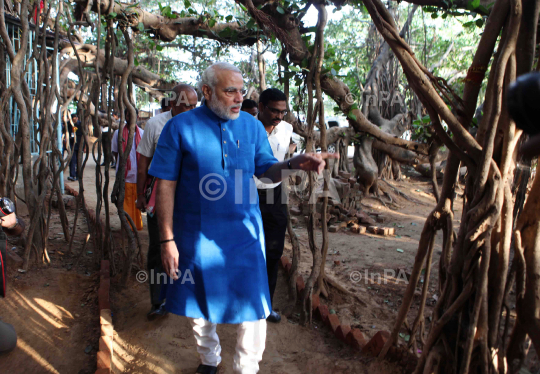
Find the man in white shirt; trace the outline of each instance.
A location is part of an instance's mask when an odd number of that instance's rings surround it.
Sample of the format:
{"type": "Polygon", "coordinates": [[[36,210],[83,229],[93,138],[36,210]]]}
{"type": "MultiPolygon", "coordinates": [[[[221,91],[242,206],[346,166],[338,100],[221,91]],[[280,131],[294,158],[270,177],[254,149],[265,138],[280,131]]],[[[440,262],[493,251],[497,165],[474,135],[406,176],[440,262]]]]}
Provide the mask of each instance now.
{"type": "MultiPolygon", "coordinates": [[[[132,145],[128,159],[126,163],[125,174],[125,179],[124,210],[133,220],[137,230],[140,231],[143,227],[141,212],[136,208],[137,190],[137,166],[138,158],[136,150],[141,140],[144,133],[142,129],[136,126],[132,145]]],[[[116,130],[113,136],[111,144],[111,150],[116,160],[119,160],[116,164],[116,168],[117,174],[120,161],[118,155],[119,151],[118,146],[118,130],[116,130]]],[[[124,152],[126,147],[129,133],[129,129],[126,124],[123,129],[121,151],[124,152]]],[[[126,121],[128,113],[126,109],[126,121]]],[[[136,108],[137,115],[138,117],[138,111],[136,108]]]]}
{"type": "MultiPolygon", "coordinates": [[[[283,253],[284,244],[287,225],[287,208],[283,194],[281,183],[266,183],[254,177],[259,194],[259,203],[262,217],[265,236],[267,271],[271,302],[273,303],[273,295],[276,287],[279,267],[279,261],[283,253]]],[[[264,125],[273,154],[279,162],[283,161],[289,149],[294,127],[282,119],[287,113],[287,96],[281,91],[272,87],[262,92],[259,99],[259,112],[257,117],[264,125]]],[[[279,323],[282,317],[276,311],[272,310],[266,321],[279,323]]]]}
{"type": "Polygon", "coordinates": [[[172,97],[162,100],[162,108],[164,103],[170,105],[170,109],[148,120],[145,127],[145,131],[137,150],[139,156],[137,186],[137,208],[141,211],[147,211],[147,223],[149,235],[149,246],[147,258],[147,269],[152,276],[152,269],[155,275],[150,277],[150,294],[152,307],[147,316],[148,320],[153,320],[167,314],[164,305],[164,301],[161,297],[161,281],[165,280],[157,275],[164,274],[161,262],[161,249],[157,216],[153,208],[155,199],[156,183],[155,178],[148,175],[148,171],[161,133],[165,125],[172,117],[195,108],[197,104],[197,93],[191,85],[181,84],[173,88],[172,97]],[[153,186],[151,196],[148,202],[146,191],[148,186],[153,186]]]}

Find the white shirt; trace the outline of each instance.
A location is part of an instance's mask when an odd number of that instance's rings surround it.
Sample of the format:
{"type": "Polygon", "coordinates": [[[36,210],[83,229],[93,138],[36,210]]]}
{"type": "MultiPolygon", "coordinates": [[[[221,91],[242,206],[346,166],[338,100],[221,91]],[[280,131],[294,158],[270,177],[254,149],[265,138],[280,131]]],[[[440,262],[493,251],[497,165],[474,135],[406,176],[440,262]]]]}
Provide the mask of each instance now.
{"type": "MultiPolygon", "coordinates": [[[[293,133],[293,128],[291,124],[282,120],[273,130],[268,136],[268,140],[270,144],[274,156],[279,162],[284,161],[285,157],[288,152],[291,138],[293,133]]],[[[274,188],[280,185],[281,182],[275,183],[264,183],[254,176],[255,183],[258,189],[267,189],[274,188]]]]}
{"type": "MultiPolygon", "coordinates": [[[[129,155],[131,163],[131,170],[129,170],[125,179],[125,183],[137,183],[137,158],[136,151],[135,134],[133,140],[133,144],[129,155]]],[[[118,130],[116,130],[113,135],[111,147],[111,151],[118,153],[118,130]]],[[[120,162],[119,155],[116,165],[116,170],[118,173],[118,169],[120,162]]],[[[140,133],[141,131],[141,136],[145,135],[144,134],[143,130],[139,128],[140,133]]],[[[142,141],[142,138],[139,144],[139,148],[142,141]]],[[[127,163],[126,166],[127,169],[127,163]]]]}
{"type": "Polygon", "coordinates": [[[137,152],[145,157],[152,158],[155,152],[160,135],[165,125],[172,117],[172,111],[166,111],[168,112],[161,113],[149,119],[146,124],[144,133],[137,149],[137,152]]]}

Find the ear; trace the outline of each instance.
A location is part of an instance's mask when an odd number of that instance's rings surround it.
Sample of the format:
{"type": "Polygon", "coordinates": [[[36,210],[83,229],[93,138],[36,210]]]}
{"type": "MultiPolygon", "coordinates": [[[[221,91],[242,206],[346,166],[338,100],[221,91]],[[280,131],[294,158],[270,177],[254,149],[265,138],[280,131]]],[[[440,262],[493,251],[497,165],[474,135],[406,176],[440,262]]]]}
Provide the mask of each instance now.
{"type": "Polygon", "coordinates": [[[202,87],[202,91],[204,96],[206,100],[209,100],[211,97],[212,93],[212,89],[207,85],[203,85],[202,87]]]}
{"type": "Polygon", "coordinates": [[[259,101],[258,108],[259,113],[263,112],[264,110],[264,105],[261,101],[260,103],[259,101]]]}

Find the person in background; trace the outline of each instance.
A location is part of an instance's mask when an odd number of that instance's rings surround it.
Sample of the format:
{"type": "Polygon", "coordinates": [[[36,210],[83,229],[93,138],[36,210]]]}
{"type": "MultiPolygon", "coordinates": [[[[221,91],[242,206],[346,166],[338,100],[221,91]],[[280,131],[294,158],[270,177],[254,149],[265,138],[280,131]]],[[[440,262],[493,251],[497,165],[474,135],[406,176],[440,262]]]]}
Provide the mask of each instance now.
{"type": "MultiPolygon", "coordinates": [[[[279,268],[279,262],[283,252],[285,240],[285,234],[288,221],[286,199],[282,198],[283,192],[281,182],[273,183],[265,183],[254,177],[259,195],[259,202],[263,223],[266,248],[266,262],[271,304],[273,305],[273,296],[276,288],[279,268]]],[[[285,157],[289,150],[293,129],[292,125],[282,120],[287,113],[287,97],[280,89],[271,88],[262,92],[259,99],[259,112],[257,116],[264,126],[274,156],[279,162],[284,161],[285,157]]],[[[281,315],[272,309],[267,321],[277,323],[281,321],[281,315]]]]}
{"type": "Polygon", "coordinates": [[[257,107],[257,103],[253,100],[249,99],[245,99],[242,104],[241,110],[246,112],[256,117],[259,112],[257,107]]]}
{"type": "MultiPolygon", "coordinates": [[[[161,112],[163,113],[168,112],[171,110],[171,106],[170,99],[169,97],[163,97],[161,101],[161,112]]],[[[174,89],[173,90],[174,92],[174,89]]]]}
{"type": "MultiPolygon", "coordinates": [[[[137,192],[137,165],[139,157],[136,150],[142,138],[144,131],[136,125],[131,149],[126,163],[125,172],[125,187],[124,202],[123,206],[125,211],[133,220],[138,231],[143,230],[143,225],[141,211],[136,208],[137,192]]],[[[113,136],[111,146],[112,153],[117,161],[116,164],[117,177],[118,177],[119,159],[118,155],[119,151],[118,146],[118,130],[116,130],[113,136]]],[[[125,151],[129,134],[129,121],[126,121],[126,124],[123,129],[122,136],[121,152],[125,151]]],[[[129,116],[129,113],[126,109],[126,120],[129,116]]],[[[138,111],[136,108],[135,110],[138,117],[138,111]]]]}
{"type": "Polygon", "coordinates": [[[197,93],[191,85],[181,84],[173,88],[172,97],[162,99],[162,108],[164,108],[164,100],[170,109],[148,120],[140,143],[137,149],[139,158],[137,166],[138,171],[137,182],[137,198],[136,205],[139,210],[147,213],[147,222],[149,237],[149,246],[147,258],[147,269],[152,276],[152,269],[154,276],[150,278],[150,289],[151,309],[147,316],[150,321],[167,314],[165,307],[165,301],[161,296],[161,284],[155,280],[163,271],[161,264],[161,247],[159,241],[159,224],[154,207],[156,187],[155,177],[149,177],[148,172],[161,132],[168,121],[175,116],[195,108],[197,104],[197,93]],[[147,193],[150,187],[151,192],[147,193]]]}
{"type": "MultiPolygon", "coordinates": [[[[110,154],[111,150],[111,137],[109,129],[109,126],[104,126],[101,128],[102,136],[102,141],[103,153],[102,157],[103,163],[99,166],[105,166],[105,162],[104,158],[106,153],[109,152],[110,154]]],[[[111,161],[111,166],[113,165],[112,164],[114,160],[111,161]]],[[[111,157],[112,159],[112,154],[111,157]]]]}
{"type": "Polygon", "coordinates": [[[70,146],[73,150],[73,154],[70,163],[70,175],[67,179],[70,181],[77,181],[78,179],[77,175],[78,157],[78,153],[80,144],[82,140],[82,132],[81,123],[79,119],[78,114],[73,114],[70,122],[68,122],[68,127],[70,146]]]}
{"type": "MultiPolygon", "coordinates": [[[[17,335],[13,326],[0,320],[0,355],[10,352],[16,347],[17,341],[17,335]]],[[[20,236],[24,232],[25,226],[24,221],[18,218],[15,213],[12,213],[0,218],[0,224],[4,233],[10,236],[20,236]]]]}

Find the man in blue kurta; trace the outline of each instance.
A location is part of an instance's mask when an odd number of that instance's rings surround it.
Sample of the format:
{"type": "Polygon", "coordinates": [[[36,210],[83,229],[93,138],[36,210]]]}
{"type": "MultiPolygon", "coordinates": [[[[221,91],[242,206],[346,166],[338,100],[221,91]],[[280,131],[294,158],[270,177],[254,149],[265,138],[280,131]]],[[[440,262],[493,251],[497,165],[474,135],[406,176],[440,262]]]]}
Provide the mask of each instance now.
{"type": "Polygon", "coordinates": [[[286,170],[295,169],[321,172],[325,165],[324,158],[336,156],[324,154],[304,154],[284,162],[277,162],[273,154],[263,125],[251,115],[240,111],[244,93],[243,80],[240,70],[228,63],[216,63],[204,71],[199,86],[204,95],[205,104],[191,111],[177,115],[167,123],[161,134],[149,173],[159,178],[156,207],[160,224],[161,253],[164,269],[174,281],[166,286],[167,311],[188,317],[192,325],[202,363],[196,373],[216,373],[221,359],[221,348],[216,331],[216,324],[228,323],[239,324],[236,350],[233,367],[234,373],[256,373],[265,348],[266,330],[266,319],[271,309],[264,246],[264,232],[253,175],[280,182],[286,170]]]}

